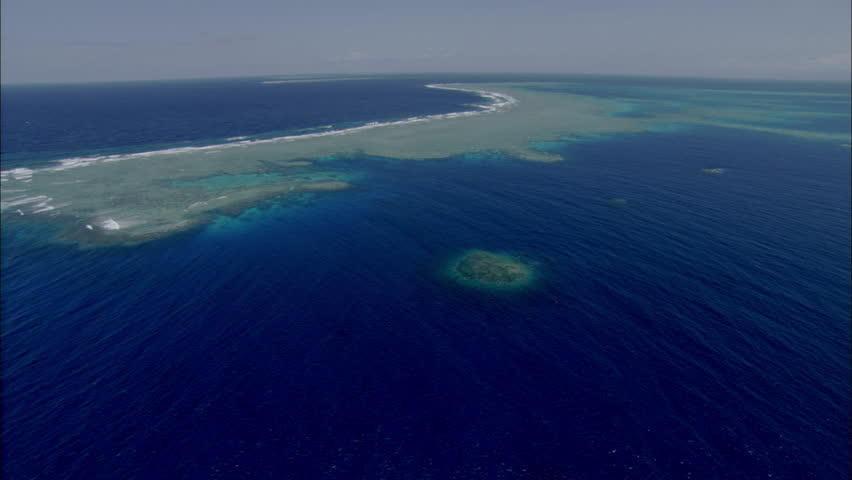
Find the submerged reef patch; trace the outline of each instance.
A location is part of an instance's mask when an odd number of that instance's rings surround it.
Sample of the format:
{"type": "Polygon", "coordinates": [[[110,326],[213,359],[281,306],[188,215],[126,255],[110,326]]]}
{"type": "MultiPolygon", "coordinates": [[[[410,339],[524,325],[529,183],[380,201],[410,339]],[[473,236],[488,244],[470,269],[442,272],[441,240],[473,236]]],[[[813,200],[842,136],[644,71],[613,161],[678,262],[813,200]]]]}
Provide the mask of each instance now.
{"type": "Polygon", "coordinates": [[[450,261],[447,270],[449,277],[458,283],[472,287],[494,289],[510,289],[522,287],[529,285],[534,277],[533,265],[517,257],[504,253],[498,253],[477,249],[473,249],[464,252],[450,261]]]}

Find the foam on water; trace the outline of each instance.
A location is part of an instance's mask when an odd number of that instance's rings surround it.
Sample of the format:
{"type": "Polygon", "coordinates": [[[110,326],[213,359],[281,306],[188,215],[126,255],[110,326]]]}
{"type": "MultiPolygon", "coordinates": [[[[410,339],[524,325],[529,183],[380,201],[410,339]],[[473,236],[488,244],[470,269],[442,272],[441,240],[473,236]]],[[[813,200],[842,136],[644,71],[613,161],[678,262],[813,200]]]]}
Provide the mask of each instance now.
{"type": "Polygon", "coordinates": [[[0,202],[0,210],[4,210],[10,207],[24,205],[37,202],[41,202],[45,200],[49,200],[49,197],[42,195],[31,197],[18,196],[10,198],[9,200],[4,202],[0,202]]]}
{"type": "Polygon", "coordinates": [[[117,222],[111,218],[108,219],[101,223],[103,229],[108,230],[118,230],[121,228],[118,222],[117,222]]]}

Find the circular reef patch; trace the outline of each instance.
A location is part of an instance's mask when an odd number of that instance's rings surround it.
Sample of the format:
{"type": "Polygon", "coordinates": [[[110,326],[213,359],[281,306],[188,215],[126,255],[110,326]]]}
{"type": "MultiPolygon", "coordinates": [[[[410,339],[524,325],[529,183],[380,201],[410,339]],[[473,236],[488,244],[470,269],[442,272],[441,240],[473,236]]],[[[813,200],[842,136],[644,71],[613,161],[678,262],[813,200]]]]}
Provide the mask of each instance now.
{"type": "Polygon", "coordinates": [[[508,254],[491,252],[477,249],[471,249],[452,259],[448,269],[450,277],[459,283],[470,286],[482,288],[516,288],[528,285],[533,279],[533,270],[531,265],[527,262],[508,254]]]}

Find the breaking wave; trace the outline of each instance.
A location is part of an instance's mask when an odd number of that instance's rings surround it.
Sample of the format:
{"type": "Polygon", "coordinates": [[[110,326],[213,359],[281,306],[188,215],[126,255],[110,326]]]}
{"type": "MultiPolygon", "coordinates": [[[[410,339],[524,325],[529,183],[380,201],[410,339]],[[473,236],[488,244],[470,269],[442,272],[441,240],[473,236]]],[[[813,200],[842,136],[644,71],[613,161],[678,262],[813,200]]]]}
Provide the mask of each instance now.
{"type": "MultiPolygon", "coordinates": [[[[371,122],[364,125],[336,130],[332,130],[262,139],[250,139],[246,137],[231,137],[224,143],[201,146],[188,146],[133,153],[69,158],[56,160],[57,165],[35,169],[21,168],[0,171],[0,182],[5,182],[11,179],[27,182],[37,171],[59,171],[91,165],[132,159],[192,152],[215,152],[223,149],[270,143],[287,143],[312,138],[331,136],[347,135],[382,127],[403,125],[479,115],[504,110],[518,103],[517,99],[507,94],[452,85],[438,84],[429,84],[426,88],[460,91],[473,93],[487,100],[488,103],[476,105],[474,110],[412,117],[402,120],[379,122],[371,122]]],[[[328,129],[332,126],[323,126],[319,129],[328,129]]]]}

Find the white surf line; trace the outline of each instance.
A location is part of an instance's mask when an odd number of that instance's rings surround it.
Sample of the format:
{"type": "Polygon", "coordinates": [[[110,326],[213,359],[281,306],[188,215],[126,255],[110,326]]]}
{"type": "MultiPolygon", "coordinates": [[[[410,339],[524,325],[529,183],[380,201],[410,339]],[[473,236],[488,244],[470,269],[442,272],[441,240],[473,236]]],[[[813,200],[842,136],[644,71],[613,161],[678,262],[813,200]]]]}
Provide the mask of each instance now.
{"type": "Polygon", "coordinates": [[[204,146],[182,147],[145,152],[89,157],[77,157],[57,160],[57,166],[34,169],[22,168],[0,171],[0,181],[6,181],[10,178],[26,182],[30,181],[32,175],[41,171],[47,172],[60,171],[96,164],[162,155],[218,150],[258,144],[290,142],[306,139],[330,136],[347,135],[376,128],[482,115],[506,109],[518,103],[517,99],[509,95],[497,92],[439,84],[431,84],[424,87],[429,88],[462,91],[476,94],[491,101],[491,103],[477,106],[478,110],[473,110],[408,118],[404,120],[385,122],[371,122],[365,125],[345,129],[264,139],[248,140],[204,146]]]}
{"type": "Polygon", "coordinates": [[[51,200],[49,196],[42,195],[30,197],[18,196],[12,198],[5,202],[0,202],[0,211],[4,210],[11,207],[25,205],[35,203],[41,204],[51,200]]]}
{"type": "MultiPolygon", "coordinates": [[[[72,204],[69,202],[52,205],[50,203],[55,199],[45,195],[27,197],[23,195],[17,195],[5,201],[0,201],[0,213],[13,207],[22,207],[32,214],[42,213],[57,210],[72,204]]],[[[14,211],[20,215],[24,215],[24,211],[19,208],[14,211]]]]}

